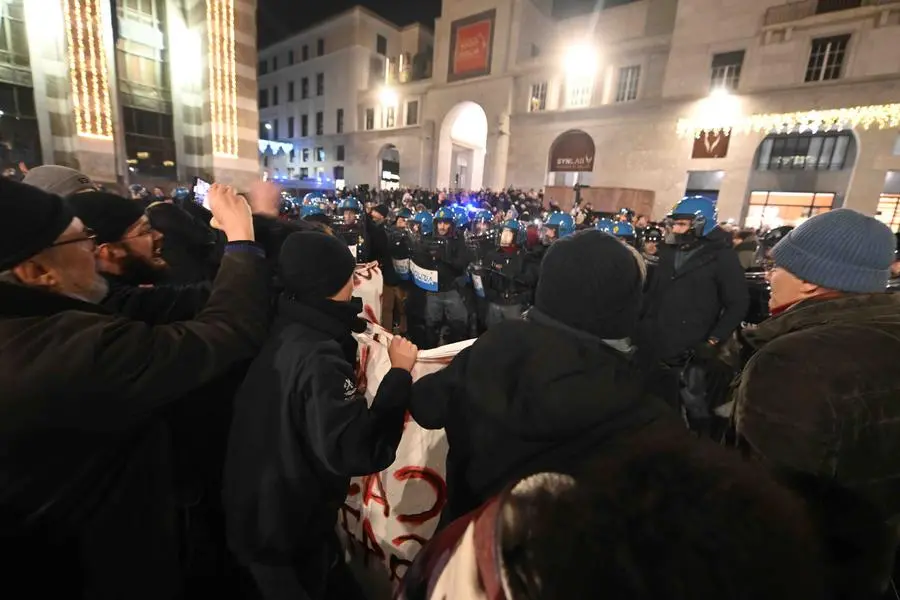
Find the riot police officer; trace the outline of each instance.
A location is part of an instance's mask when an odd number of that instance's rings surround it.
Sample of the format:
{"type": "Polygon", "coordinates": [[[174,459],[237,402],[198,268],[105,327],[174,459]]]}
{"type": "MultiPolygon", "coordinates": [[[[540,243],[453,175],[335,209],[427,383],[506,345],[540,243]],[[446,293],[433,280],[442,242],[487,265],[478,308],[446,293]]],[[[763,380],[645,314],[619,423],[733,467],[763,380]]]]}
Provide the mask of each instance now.
{"type": "Polygon", "coordinates": [[[533,301],[533,292],[537,282],[537,270],[532,262],[527,260],[524,245],[525,232],[523,227],[518,221],[510,220],[502,225],[497,247],[484,260],[475,280],[476,293],[480,287],[488,304],[485,324],[487,328],[505,320],[518,319],[533,301]]]}
{"type": "Polygon", "coordinates": [[[410,209],[403,208],[398,211],[395,222],[388,232],[389,242],[389,253],[396,279],[396,283],[392,285],[385,284],[382,300],[382,318],[383,324],[386,328],[402,335],[406,335],[407,325],[406,305],[411,286],[410,259],[412,248],[412,241],[407,224],[412,217],[410,209]]]}
{"type": "Polygon", "coordinates": [[[334,228],[338,236],[343,238],[357,262],[361,264],[371,262],[373,258],[364,219],[366,219],[362,205],[354,196],[348,196],[341,200],[337,208],[341,218],[334,221],[334,228]]]}
{"type": "Polygon", "coordinates": [[[408,338],[418,346],[423,349],[426,342],[425,325],[425,315],[426,293],[415,281],[412,268],[415,254],[426,252],[433,234],[433,216],[428,211],[419,211],[407,223],[409,247],[409,259],[406,264],[410,267],[409,280],[407,285],[406,312],[408,338]]]}
{"type": "Polygon", "coordinates": [[[641,241],[641,253],[648,266],[657,266],[659,259],[658,253],[660,244],[662,244],[664,238],[662,230],[659,227],[651,226],[645,229],[641,241]]]}
{"type": "Polygon", "coordinates": [[[442,329],[446,325],[449,330],[444,342],[451,343],[465,339],[468,331],[468,313],[459,289],[460,282],[470,261],[469,253],[464,240],[455,230],[453,209],[445,206],[439,209],[434,217],[435,233],[431,239],[424,238],[415,248],[410,264],[414,283],[425,292],[425,322],[426,348],[434,348],[440,344],[442,329]]]}
{"type": "Polygon", "coordinates": [[[574,218],[568,214],[560,212],[554,212],[549,215],[543,225],[541,231],[541,243],[532,250],[529,255],[530,260],[540,264],[546,251],[554,242],[575,232],[576,226],[574,218]]]}

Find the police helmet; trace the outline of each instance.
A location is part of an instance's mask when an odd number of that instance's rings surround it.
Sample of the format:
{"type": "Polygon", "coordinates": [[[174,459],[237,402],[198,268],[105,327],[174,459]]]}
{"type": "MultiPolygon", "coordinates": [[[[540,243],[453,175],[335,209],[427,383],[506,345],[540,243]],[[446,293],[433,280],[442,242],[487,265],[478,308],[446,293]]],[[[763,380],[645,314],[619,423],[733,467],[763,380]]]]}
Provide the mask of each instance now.
{"type": "Polygon", "coordinates": [[[338,206],[338,210],[341,212],[346,211],[353,211],[359,214],[363,214],[363,207],[361,203],[356,198],[352,196],[348,196],[347,198],[342,199],[338,206]]]}
{"type": "Polygon", "coordinates": [[[469,215],[467,210],[463,206],[455,205],[451,207],[451,209],[454,215],[454,224],[457,229],[461,230],[467,227],[469,223],[469,215]]]}
{"type": "Polygon", "coordinates": [[[422,211],[413,216],[411,226],[414,224],[418,224],[419,231],[421,235],[432,235],[434,227],[434,218],[428,211],[422,211]]]}
{"type": "Polygon", "coordinates": [[[437,210],[433,218],[434,222],[442,221],[446,221],[451,223],[451,224],[455,223],[455,216],[453,211],[451,208],[444,206],[437,210]]]}
{"type": "Polygon", "coordinates": [[[551,213],[544,224],[545,227],[556,229],[559,238],[565,237],[575,232],[575,222],[573,216],[561,212],[551,213]]]}
{"type": "Polygon", "coordinates": [[[714,201],[704,196],[690,196],[684,198],[673,207],[668,216],[669,220],[690,220],[692,224],[691,232],[695,238],[705,237],[717,227],[717,212],[714,201]]]}
{"type": "Polygon", "coordinates": [[[189,199],[191,195],[190,189],[186,187],[180,186],[174,190],[172,195],[173,199],[181,202],[185,201],[189,199]]]}
{"type": "Polygon", "coordinates": [[[615,224],[614,223],[612,234],[617,237],[624,238],[634,238],[636,233],[632,224],[628,222],[620,222],[615,224]]]}
{"type": "Polygon", "coordinates": [[[611,219],[603,217],[597,220],[595,227],[596,230],[611,235],[615,235],[614,229],[616,225],[611,219]]]}
{"type": "Polygon", "coordinates": [[[328,217],[322,207],[314,204],[310,204],[302,207],[301,214],[301,218],[305,220],[309,219],[312,217],[322,217],[322,220],[327,220],[328,217]]]}
{"type": "Polygon", "coordinates": [[[306,194],[303,198],[302,203],[303,206],[315,205],[319,205],[323,202],[327,201],[326,197],[320,192],[311,192],[306,194]]]}
{"type": "Polygon", "coordinates": [[[493,223],[493,214],[488,210],[482,209],[475,213],[472,219],[472,223],[493,223]]]}

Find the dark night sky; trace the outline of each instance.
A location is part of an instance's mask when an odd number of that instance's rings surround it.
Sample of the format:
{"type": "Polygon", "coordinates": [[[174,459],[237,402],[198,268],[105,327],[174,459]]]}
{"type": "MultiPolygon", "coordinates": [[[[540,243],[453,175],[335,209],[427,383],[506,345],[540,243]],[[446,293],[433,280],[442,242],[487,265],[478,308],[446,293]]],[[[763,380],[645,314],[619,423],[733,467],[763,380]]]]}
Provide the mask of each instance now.
{"type": "MultiPolygon", "coordinates": [[[[258,0],[258,16],[259,46],[264,47],[287,37],[329,17],[340,13],[358,4],[364,6],[402,26],[414,22],[421,22],[433,28],[435,18],[439,16],[441,0],[258,0]]],[[[633,0],[555,0],[555,12],[560,15],[569,15],[581,13],[591,10],[604,3],[612,5],[626,3],[633,0]]]]}
{"type": "Polygon", "coordinates": [[[329,17],[340,13],[356,5],[361,5],[400,25],[406,25],[413,22],[421,22],[433,27],[435,18],[440,14],[440,0],[258,0],[258,15],[259,46],[264,47],[289,36],[329,17]]]}

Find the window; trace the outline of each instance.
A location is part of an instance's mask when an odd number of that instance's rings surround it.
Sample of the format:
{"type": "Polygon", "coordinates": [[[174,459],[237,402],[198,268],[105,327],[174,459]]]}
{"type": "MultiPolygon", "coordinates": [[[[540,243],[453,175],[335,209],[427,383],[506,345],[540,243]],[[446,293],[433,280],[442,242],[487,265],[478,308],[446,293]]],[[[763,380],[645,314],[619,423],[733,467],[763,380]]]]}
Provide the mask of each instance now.
{"type": "Polygon", "coordinates": [[[287,121],[287,138],[293,138],[295,133],[295,117],[289,117],[287,121]]]}
{"type": "Polygon", "coordinates": [[[832,193],[753,191],[750,195],[748,211],[744,226],[751,228],[768,227],[772,228],[787,225],[796,226],[811,217],[831,210],[836,196],[832,193]]]}
{"type": "Polygon", "coordinates": [[[336,132],[340,134],[344,131],[344,109],[337,109],[336,114],[336,132]]]}
{"type": "Polygon", "coordinates": [[[309,148],[303,148],[302,151],[302,162],[305,162],[304,163],[309,161],[309,148]]]}
{"type": "Polygon", "coordinates": [[[339,181],[344,179],[344,166],[335,166],[333,169],[333,174],[335,181],[339,181]]]}
{"type": "Polygon", "coordinates": [[[365,130],[374,130],[374,108],[367,108],[365,114],[365,130]]]}
{"type": "Polygon", "coordinates": [[[295,98],[295,83],[292,81],[288,83],[288,102],[294,102],[295,98]]]}
{"type": "MultiPolygon", "coordinates": [[[[117,51],[122,68],[119,72],[120,79],[136,84],[140,88],[169,89],[168,64],[163,51],[153,46],[122,38],[117,51]]],[[[0,8],[0,13],[4,12],[0,8]]]]}
{"type": "Polygon", "coordinates": [[[4,7],[0,12],[0,62],[13,65],[26,67],[30,65],[29,52],[24,16],[24,0],[12,0],[4,3],[4,7]]]}
{"type": "Polygon", "coordinates": [[[318,39],[317,42],[317,56],[322,57],[325,53],[325,43],[324,39],[318,39]]]}
{"type": "Polygon", "coordinates": [[[387,56],[387,40],[384,36],[380,35],[376,35],[376,53],[383,56],[387,56]]]}
{"type": "Polygon", "coordinates": [[[277,56],[273,56],[272,59],[272,72],[277,71],[278,67],[278,61],[277,56]]]}
{"type": "Polygon", "coordinates": [[[309,80],[306,76],[301,79],[301,99],[308,99],[309,95],[309,80]]]}
{"type": "Polygon", "coordinates": [[[319,72],[316,76],[316,90],[317,96],[324,96],[324,74],[319,72]]]}
{"type": "Polygon", "coordinates": [[[303,45],[301,51],[301,60],[305,62],[309,60],[309,46],[307,45],[303,45]]]}
{"type": "Polygon", "coordinates": [[[325,151],[323,147],[317,147],[315,150],[316,162],[323,162],[326,160],[325,155],[325,151]]]}
{"type": "Polygon", "coordinates": [[[896,194],[881,194],[877,209],[876,218],[889,227],[896,233],[900,230],[900,195],[896,194]]]}
{"type": "Polygon", "coordinates": [[[535,58],[539,57],[541,52],[539,47],[535,44],[531,44],[530,55],[531,53],[531,58],[535,58]]]}
{"type": "Polygon", "coordinates": [[[583,79],[571,78],[566,82],[566,106],[569,108],[580,108],[589,106],[591,104],[593,92],[593,78],[589,76],[583,79]]]}
{"type": "Polygon", "coordinates": [[[274,86],[272,90],[272,105],[274,106],[278,106],[279,102],[279,90],[277,86],[274,86]]]}
{"type": "Polygon", "coordinates": [[[260,109],[267,108],[269,105],[269,95],[267,89],[260,89],[258,92],[258,104],[260,109]]]}
{"type": "Polygon", "coordinates": [[[850,34],[846,35],[814,39],[813,41],[805,78],[805,82],[814,82],[840,79],[842,67],[850,34]]]}
{"type": "Polygon", "coordinates": [[[713,55],[711,69],[711,89],[726,89],[732,91],[738,90],[741,71],[745,55],[745,50],[717,54],[713,55]]]}
{"type": "Polygon", "coordinates": [[[260,75],[264,75],[268,73],[268,63],[267,61],[263,59],[264,60],[259,60],[258,65],[258,74],[260,75]]]}
{"type": "Polygon", "coordinates": [[[308,137],[308,115],[304,114],[301,117],[301,137],[308,137]]]}
{"type": "Polygon", "coordinates": [[[296,158],[296,151],[293,149],[291,149],[289,153],[289,160],[290,162],[294,162],[296,158]]]}
{"type": "Polygon", "coordinates": [[[279,124],[278,119],[273,119],[272,124],[272,139],[276,140],[279,139],[279,124]]]}
{"type": "Polygon", "coordinates": [[[343,145],[339,145],[337,146],[336,147],[336,160],[341,161],[345,160],[345,146],[343,145]]]}
{"type": "Polygon", "coordinates": [[[293,65],[295,61],[294,56],[294,51],[289,49],[288,54],[288,66],[293,65]]]}
{"type": "Polygon", "coordinates": [[[300,179],[308,179],[309,177],[309,169],[306,167],[301,167],[300,170],[300,179]]]}
{"type": "Polygon", "coordinates": [[[418,101],[411,101],[407,104],[406,121],[406,126],[412,126],[417,125],[418,121],[418,108],[419,104],[418,101]]]}
{"type": "Polygon", "coordinates": [[[641,68],[640,66],[631,66],[619,68],[619,76],[615,100],[617,102],[627,102],[637,100],[641,68]]]}
{"type": "Polygon", "coordinates": [[[534,84],[531,87],[528,112],[537,112],[546,110],[547,84],[545,81],[540,83],[534,84]]]}
{"type": "Polygon", "coordinates": [[[391,128],[395,127],[395,116],[396,110],[395,106],[385,107],[385,128],[391,128]]]}
{"type": "Polygon", "coordinates": [[[266,122],[259,122],[259,139],[265,140],[269,139],[269,131],[266,126],[266,122]]]}
{"type": "Polygon", "coordinates": [[[323,135],[324,131],[324,113],[320,111],[316,113],[316,135],[323,135]]]}
{"type": "Polygon", "coordinates": [[[842,170],[845,165],[852,138],[851,133],[833,133],[815,134],[807,133],[802,134],[770,135],[760,144],[757,160],[757,170],[842,170]]]}

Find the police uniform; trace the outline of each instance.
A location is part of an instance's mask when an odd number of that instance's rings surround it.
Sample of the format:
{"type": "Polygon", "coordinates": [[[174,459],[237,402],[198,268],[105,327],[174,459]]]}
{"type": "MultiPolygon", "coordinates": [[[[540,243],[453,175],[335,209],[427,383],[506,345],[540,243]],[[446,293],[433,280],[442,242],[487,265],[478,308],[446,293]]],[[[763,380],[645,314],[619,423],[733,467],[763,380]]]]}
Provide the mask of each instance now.
{"type": "Polygon", "coordinates": [[[502,321],[520,318],[522,313],[533,301],[533,293],[537,280],[537,272],[527,259],[526,253],[520,249],[513,247],[494,249],[482,264],[481,271],[484,295],[488,303],[485,323],[488,328],[502,321]]]}

